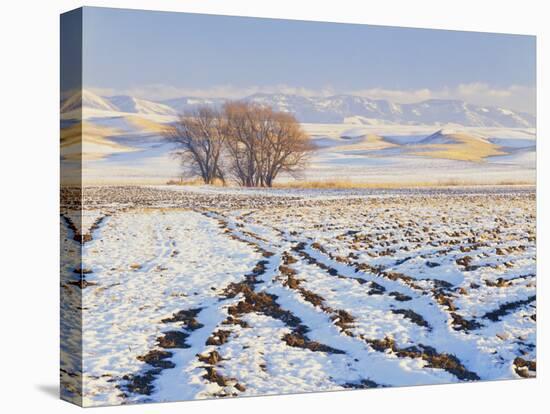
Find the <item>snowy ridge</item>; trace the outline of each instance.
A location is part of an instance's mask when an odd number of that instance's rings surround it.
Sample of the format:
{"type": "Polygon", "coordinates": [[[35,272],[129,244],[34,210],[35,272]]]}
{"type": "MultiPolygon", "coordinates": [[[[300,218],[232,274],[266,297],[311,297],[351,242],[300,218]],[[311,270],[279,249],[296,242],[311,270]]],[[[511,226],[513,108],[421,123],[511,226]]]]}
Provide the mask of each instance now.
{"type": "Polygon", "coordinates": [[[108,98],[109,102],[121,112],[157,115],[174,115],[176,114],[175,110],[166,105],[129,96],[115,96],[108,98]]]}
{"type": "Polygon", "coordinates": [[[87,90],[82,90],[63,99],[61,103],[61,113],[68,113],[74,111],[79,111],[84,108],[106,111],[117,111],[118,109],[106,99],[99,96],[87,90]]]}
{"type": "Polygon", "coordinates": [[[420,144],[449,144],[456,143],[459,139],[466,140],[482,142],[488,144],[489,142],[487,138],[475,133],[466,133],[462,131],[451,129],[444,128],[425,138],[418,142],[420,144]]]}
{"type": "Polygon", "coordinates": [[[366,125],[392,124],[427,125],[441,125],[452,123],[464,126],[491,127],[533,127],[536,119],[531,115],[500,108],[479,106],[456,100],[433,99],[411,104],[399,104],[388,101],[348,95],[341,95],[321,98],[279,94],[256,94],[244,99],[269,105],[279,110],[294,113],[301,122],[322,123],[341,123],[347,120],[366,125]]]}
{"type": "MultiPolygon", "coordinates": [[[[502,108],[476,105],[457,100],[432,99],[416,103],[400,104],[385,100],[349,95],[338,95],[327,97],[308,97],[297,95],[276,93],[272,94],[258,93],[241,99],[263,105],[268,105],[279,111],[289,112],[295,115],[300,122],[311,123],[352,123],[362,125],[383,125],[388,124],[417,125],[439,125],[454,124],[471,127],[491,127],[530,128],[535,126],[535,117],[529,114],[517,112],[502,108]]],[[[167,116],[192,110],[202,105],[221,106],[226,100],[222,98],[208,98],[184,97],[158,102],[127,96],[101,97],[87,90],[83,94],[82,104],[84,108],[133,113],[163,115],[167,116]]],[[[62,112],[72,109],[79,105],[79,98],[71,97],[62,103],[62,112]]]]}

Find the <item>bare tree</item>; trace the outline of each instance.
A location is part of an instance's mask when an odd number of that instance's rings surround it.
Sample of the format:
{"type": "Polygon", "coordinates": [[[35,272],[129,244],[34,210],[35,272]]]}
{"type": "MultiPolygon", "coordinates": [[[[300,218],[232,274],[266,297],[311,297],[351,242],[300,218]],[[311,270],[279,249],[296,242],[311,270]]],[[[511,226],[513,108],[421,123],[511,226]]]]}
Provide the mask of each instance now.
{"type": "Polygon", "coordinates": [[[293,176],[298,176],[305,166],[310,152],[313,148],[308,136],[302,129],[295,117],[287,113],[277,112],[268,107],[242,102],[232,102],[225,105],[223,110],[226,121],[225,131],[227,135],[226,144],[230,173],[241,186],[272,186],[277,176],[283,172],[293,176]]]}
{"type": "Polygon", "coordinates": [[[287,113],[277,112],[272,112],[267,119],[267,127],[264,128],[265,142],[260,162],[261,185],[272,187],[274,181],[281,172],[286,173],[296,178],[301,174],[306,165],[310,152],[314,148],[308,136],[303,130],[293,115],[287,113]]]}
{"type": "Polygon", "coordinates": [[[201,107],[190,113],[183,114],[178,121],[166,130],[165,137],[179,147],[177,154],[181,159],[184,167],[191,175],[200,176],[206,184],[212,184],[217,178],[225,183],[226,177],[231,177],[241,186],[271,187],[279,174],[284,173],[296,177],[303,171],[313,146],[308,136],[302,129],[295,117],[287,113],[275,111],[270,107],[244,102],[228,102],[220,111],[209,107],[201,107]]]}
{"type": "Polygon", "coordinates": [[[226,183],[222,165],[222,158],[226,137],[225,131],[226,125],[223,114],[219,111],[208,107],[200,107],[194,111],[183,114],[173,125],[166,129],[164,134],[167,140],[176,144],[180,150],[176,154],[181,157],[182,165],[193,175],[200,176],[206,184],[212,184],[217,178],[226,183]]]}
{"type": "Polygon", "coordinates": [[[259,144],[256,135],[256,121],[249,104],[242,102],[233,102],[224,105],[224,113],[227,124],[226,132],[227,136],[226,144],[228,155],[229,172],[238,183],[239,185],[249,187],[255,185],[256,171],[257,166],[256,159],[256,148],[259,144]]]}

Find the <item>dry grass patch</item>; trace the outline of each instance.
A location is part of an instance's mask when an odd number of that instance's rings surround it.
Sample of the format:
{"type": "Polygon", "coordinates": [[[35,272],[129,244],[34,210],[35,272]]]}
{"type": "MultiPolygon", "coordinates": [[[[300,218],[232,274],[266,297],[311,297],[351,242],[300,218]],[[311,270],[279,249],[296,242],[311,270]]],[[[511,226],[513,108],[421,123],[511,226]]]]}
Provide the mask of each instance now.
{"type": "Polygon", "coordinates": [[[161,134],[167,131],[167,126],[163,124],[138,116],[131,115],[126,117],[126,120],[132,125],[138,128],[147,132],[158,134],[161,134]]]}
{"type": "Polygon", "coordinates": [[[119,144],[108,138],[117,135],[120,133],[117,129],[97,125],[83,121],[61,129],[60,137],[61,141],[61,154],[64,159],[69,160],[93,160],[100,159],[110,154],[124,152],[130,152],[138,150],[131,147],[119,144]]]}
{"type": "Polygon", "coordinates": [[[417,182],[358,182],[351,180],[330,180],[308,181],[298,181],[279,183],[274,184],[273,188],[288,189],[396,189],[419,188],[458,187],[477,186],[520,185],[533,185],[534,183],[529,181],[521,180],[514,181],[510,180],[504,180],[492,182],[468,180],[449,179],[444,180],[417,182]]]}
{"type": "Polygon", "coordinates": [[[462,161],[483,162],[485,158],[493,156],[506,155],[507,153],[501,150],[501,147],[484,139],[461,133],[456,133],[444,136],[453,142],[449,143],[439,144],[424,144],[416,145],[411,153],[413,155],[428,156],[428,157],[462,161]]]}

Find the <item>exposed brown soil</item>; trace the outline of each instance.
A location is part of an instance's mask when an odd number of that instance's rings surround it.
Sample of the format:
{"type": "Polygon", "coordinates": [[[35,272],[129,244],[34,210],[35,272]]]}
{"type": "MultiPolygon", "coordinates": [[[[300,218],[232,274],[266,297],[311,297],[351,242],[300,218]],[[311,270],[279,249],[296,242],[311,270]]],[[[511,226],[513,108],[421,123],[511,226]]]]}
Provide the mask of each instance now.
{"type": "Polygon", "coordinates": [[[383,295],[386,290],[384,287],[375,282],[371,281],[369,285],[370,287],[369,291],[367,292],[369,296],[370,295],[383,295]]]}
{"type": "Polygon", "coordinates": [[[360,389],[377,388],[381,387],[381,385],[371,380],[365,379],[355,383],[346,383],[342,384],[342,387],[350,389],[360,389]]]}
{"type": "MultiPolygon", "coordinates": [[[[246,389],[244,385],[238,383],[236,379],[224,376],[219,373],[214,366],[224,360],[215,349],[206,355],[201,354],[197,355],[198,360],[209,365],[204,367],[206,374],[202,376],[204,379],[221,387],[231,386],[243,393],[246,389]]],[[[237,394],[224,389],[216,393],[215,395],[220,397],[231,396],[236,396],[237,394]]],[[[223,337],[225,341],[229,335],[226,330],[224,334],[218,331],[218,338],[223,337]]],[[[217,345],[220,343],[215,343],[213,345],[217,345]]]]}
{"type": "Polygon", "coordinates": [[[452,319],[452,325],[453,329],[458,330],[471,331],[482,327],[483,325],[478,322],[474,320],[470,320],[466,319],[457,313],[455,312],[449,312],[452,319]]]}
{"type": "Polygon", "coordinates": [[[187,348],[191,347],[185,342],[189,336],[188,332],[204,327],[195,318],[202,309],[198,308],[196,309],[182,310],[175,313],[169,318],[162,319],[161,323],[167,323],[182,322],[183,331],[172,331],[164,332],[161,336],[157,338],[157,344],[161,349],[153,349],[146,354],[137,357],[137,359],[151,365],[154,369],[145,370],[143,373],[126,375],[121,378],[127,382],[118,386],[122,390],[128,392],[146,395],[150,395],[154,389],[153,382],[164,369],[170,369],[176,366],[170,359],[173,355],[173,353],[164,349],[187,348]]]}
{"type": "Polygon", "coordinates": [[[88,233],[82,234],[73,221],[66,215],[62,214],[61,216],[65,222],[68,228],[72,231],[73,235],[73,239],[83,245],[84,244],[92,240],[93,240],[93,235],[92,237],[93,232],[97,230],[102,223],[109,215],[107,214],[96,219],[90,228],[88,233]]]}
{"type": "Polygon", "coordinates": [[[94,272],[90,269],[84,268],[75,268],[73,271],[73,273],[85,275],[86,274],[90,274],[94,272]]]}
{"type": "Polygon", "coordinates": [[[284,282],[283,280],[283,284],[291,289],[298,289],[301,282],[301,280],[294,277],[294,275],[287,275],[287,278],[284,282]]]}
{"type": "Polygon", "coordinates": [[[479,266],[475,266],[470,264],[474,261],[474,258],[470,256],[463,256],[455,261],[457,265],[463,266],[465,271],[473,271],[479,268],[479,266]]]}
{"type": "Polygon", "coordinates": [[[394,297],[394,299],[401,302],[408,301],[412,300],[412,297],[409,296],[396,291],[393,291],[389,293],[389,297],[390,296],[394,297]]]}
{"type": "Polygon", "coordinates": [[[308,349],[315,352],[324,352],[332,354],[345,354],[345,352],[341,350],[325,345],[315,341],[310,340],[299,332],[294,332],[285,335],[282,339],[285,341],[288,346],[300,348],[308,349]]]}
{"type": "MultiPolygon", "coordinates": [[[[353,278],[340,275],[336,269],[321,262],[314,258],[305,251],[306,244],[304,242],[300,242],[295,245],[292,249],[300,255],[307,263],[311,265],[315,265],[329,274],[329,275],[344,279],[348,279],[353,280],[362,285],[363,284],[367,283],[367,280],[360,278],[353,278]]],[[[326,253],[326,250],[318,243],[313,243],[312,247],[316,246],[319,251],[326,253]]],[[[343,259],[347,264],[347,259],[343,259]]],[[[329,255],[332,260],[334,258],[329,255]]]]}
{"type": "Polygon", "coordinates": [[[206,345],[214,345],[218,346],[223,344],[226,343],[231,333],[230,331],[220,329],[212,333],[210,337],[206,340],[206,345]]]}
{"type": "Polygon", "coordinates": [[[284,265],[288,265],[287,266],[295,263],[299,261],[287,252],[285,251],[282,256],[282,261],[284,265]]]}
{"type": "Polygon", "coordinates": [[[501,317],[508,315],[510,313],[516,309],[523,306],[527,305],[536,300],[536,296],[533,295],[524,300],[520,300],[506,303],[502,305],[497,309],[493,311],[487,312],[482,318],[488,319],[494,322],[499,321],[501,317]]]}
{"type": "MultiPolygon", "coordinates": [[[[288,266],[286,265],[280,265],[279,268],[279,272],[285,276],[291,276],[291,277],[296,275],[296,271],[288,266]]],[[[290,255],[289,257],[291,257],[290,255]]]]}
{"type": "Polygon", "coordinates": [[[385,352],[389,350],[401,358],[420,358],[428,362],[427,367],[442,369],[456,376],[458,379],[470,381],[480,379],[478,375],[473,372],[467,370],[458,359],[453,355],[444,353],[440,354],[432,347],[426,346],[421,344],[405,348],[398,348],[395,342],[392,338],[387,337],[382,340],[366,340],[376,351],[385,352]]]}
{"type": "Polygon", "coordinates": [[[168,349],[173,348],[187,348],[191,347],[185,342],[189,335],[187,333],[180,331],[168,331],[163,334],[163,336],[158,337],[157,340],[158,345],[162,348],[168,349]]]}
{"type": "Polygon", "coordinates": [[[94,282],[88,282],[88,281],[84,279],[81,279],[77,281],[69,281],[68,284],[76,286],[80,288],[80,289],[84,289],[89,286],[93,286],[98,284],[94,282]]]}
{"type": "Polygon", "coordinates": [[[504,278],[499,278],[495,281],[494,281],[486,279],[485,282],[487,286],[492,287],[496,287],[501,288],[510,286],[512,283],[511,281],[503,279],[504,278]]]}
{"type": "Polygon", "coordinates": [[[324,307],[324,301],[325,299],[321,296],[309,290],[302,288],[298,288],[299,291],[301,295],[304,299],[305,300],[315,306],[319,307],[324,308],[325,311],[330,312],[330,308],[324,307]]]}
{"type": "Polygon", "coordinates": [[[415,312],[410,309],[392,309],[391,312],[395,314],[399,314],[404,316],[403,317],[409,320],[413,323],[419,326],[424,327],[430,330],[432,329],[430,325],[428,323],[422,316],[415,312]]]}
{"type": "Polygon", "coordinates": [[[536,361],[532,361],[526,360],[520,357],[514,358],[513,364],[515,372],[520,376],[524,378],[531,378],[536,376],[536,361]]]}
{"type": "Polygon", "coordinates": [[[151,395],[154,389],[153,382],[163,369],[157,368],[146,371],[142,374],[130,375],[125,375],[121,378],[127,382],[119,387],[124,391],[127,391],[131,393],[135,393],[145,395],[151,395]]]}
{"type": "MultiPolygon", "coordinates": [[[[242,315],[253,312],[263,314],[282,321],[288,326],[292,328],[292,333],[286,335],[283,339],[289,346],[304,348],[314,351],[333,353],[344,353],[344,351],[338,350],[308,339],[306,334],[309,330],[302,322],[299,318],[289,311],[282,309],[277,302],[277,296],[263,292],[256,292],[254,288],[256,280],[255,277],[251,280],[246,280],[240,283],[232,283],[224,290],[224,297],[231,298],[239,294],[243,295],[244,299],[233,305],[228,308],[229,315],[233,318],[239,320],[242,315]]],[[[301,290],[299,291],[305,299],[316,306],[321,306],[324,300],[322,297],[307,290],[299,287],[299,281],[293,277],[296,273],[293,269],[286,265],[281,265],[278,270],[287,277],[286,282],[288,287],[301,290]]],[[[287,263],[292,262],[291,256],[287,254],[287,263]]],[[[265,272],[265,267],[260,271],[265,272]]]]}
{"type": "Polygon", "coordinates": [[[141,361],[145,362],[152,366],[159,368],[165,369],[174,368],[176,364],[167,360],[173,356],[171,352],[160,350],[151,350],[146,354],[142,356],[138,356],[137,359],[141,361]]]}
{"type": "MultiPolygon", "coordinates": [[[[321,296],[300,286],[302,280],[295,278],[296,271],[288,266],[280,266],[279,269],[282,275],[286,275],[286,280],[282,283],[289,288],[298,291],[305,300],[315,306],[320,308],[323,311],[331,315],[331,319],[337,327],[338,326],[346,335],[351,335],[349,330],[352,326],[354,319],[346,310],[335,310],[329,307],[324,304],[325,299],[321,296]]],[[[290,258],[294,259],[293,256],[285,252],[285,255],[290,258]]],[[[302,252],[307,256],[308,253],[302,252]]],[[[316,259],[311,258],[312,262],[316,259]]]]}
{"type": "Polygon", "coordinates": [[[79,230],[71,219],[67,216],[63,214],[61,214],[62,219],[64,220],[67,227],[72,231],[73,235],[73,240],[77,241],[81,244],[82,237],[79,230]]]}
{"type": "MultiPolygon", "coordinates": [[[[432,288],[432,293],[437,303],[443,306],[443,309],[447,311],[451,319],[451,327],[457,331],[471,331],[479,328],[483,326],[482,324],[472,319],[467,319],[458,313],[458,309],[454,303],[451,292],[448,290],[453,286],[441,280],[436,288],[432,288]]],[[[456,292],[463,295],[468,293],[462,288],[456,290],[456,292]]],[[[474,284],[471,288],[474,289],[480,287],[474,284]]]]}
{"type": "Polygon", "coordinates": [[[445,294],[441,292],[435,292],[434,297],[439,304],[443,306],[449,311],[456,311],[457,309],[453,302],[451,298],[445,294]]]}
{"type": "MultiPolygon", "coordinates": [[[[232,386],[242,393],[247,389],[243,385],[238,383],[236,379],[223,376],[213,367],[205,367],[206,373],[203,378],[210,382],[215,383],[221,387],[232,386]]],[[[216,395],[221,397],[230,395],[224,392],[216,395]]]]}
{"type": "Polygon", "coordinates": [[[332,316],[331,317],[335,325],[339,327],[342,331],[347,332],[347,330],[351,328],[353,323],[355,322],[355,318],[345,310],[336,310],[332,316]]]}
{"type": "Polygon", "coordinates": [[[326,249],[317,242],[313,242],[311,246],[315,249],[320,251],[321,252],[325,254],[327,254],[327,253],[326,249]]]}
{"type": "Polygon", "coordinates": [[[238,325],[242,327],[243,328],[250,328],[250,326],[247,322],[240,319],[232,316],[230,315],[220,324],[225,325],[238,325]]]}
{"type": "Polygon", "coordinates": [[[418,290],[424,290],[415,283],[415,279],[411,277],[399,272],[389,271],[377,271],[377,275],[388,279],[394,281],[398,281],[402,282],[413,289],[418,290]]]}
{"type": "Polygon", "coordinates": [[[282,321],[290,327],[297,328],[301,326],[301,320],[289,311],[282,309],[276,302],[277,296],[262,292],[256,293],[247,284],[238,284],[240,291],[244,296],[244,299],[236,304],[229,307],[228,312],[231,316],[238,317],[244,314],[255,312],[263,314],[282,321]]]}
{"type": "Polygon", "coordinates": [[[182,328],[184,328],[188,331],[193,331],[202,328],[204,325],[198,322],[196,318],[198,314],[203,308],[198,308],[196,309],[182,310],[174,313],[172,317],[163,319],[161,322],[166,323],[178,322],[182,322],[182,328]]]}
{"type": "Polygon", "coordinates": [[[506,255],[508,254],[507,250],[502,248],[498,247],[495,252],[498,255],[502,255],[500,256],[506,255]]]}
{"type": "Polygon", "coordinates": [[[223,359],[220,355],[215,349],[214,351],[213,351],[206,355],[199,355],[197,356],[199,361],[212,365],[216,365],[219,362],[223,360],[223,359]]]}

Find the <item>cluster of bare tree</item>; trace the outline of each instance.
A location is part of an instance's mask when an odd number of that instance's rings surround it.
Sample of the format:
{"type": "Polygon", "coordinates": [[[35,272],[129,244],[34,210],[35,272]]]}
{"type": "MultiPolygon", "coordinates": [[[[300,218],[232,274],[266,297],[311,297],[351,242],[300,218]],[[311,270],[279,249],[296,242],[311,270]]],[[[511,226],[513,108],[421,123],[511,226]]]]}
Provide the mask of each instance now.
{"type": "Polygon", "coordinates": [[[229,102],[219,109],[202,107],[192,112],[181,115],[178,121],[166,130],[165,135],[168,140],[178,145],[179,149],[178,154],[186,171],[192,175],[200,176],[207,185],[217,180],[224,182],[231,179],[243,186],[271,187],[279,173],[286,173],[296,178],[304,169],[310,152],[313,148],[309,138],[295,118],[291,114],[275,111],[269,107],[243,102],[229,102]]]}

